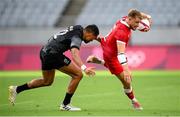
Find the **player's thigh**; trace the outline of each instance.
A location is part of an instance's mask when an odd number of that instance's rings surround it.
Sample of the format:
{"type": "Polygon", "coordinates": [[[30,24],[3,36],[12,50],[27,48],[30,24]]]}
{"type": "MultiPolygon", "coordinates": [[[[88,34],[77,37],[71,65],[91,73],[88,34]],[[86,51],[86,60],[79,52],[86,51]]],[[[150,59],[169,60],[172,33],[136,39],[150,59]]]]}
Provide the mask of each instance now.
{"type": "Polygon", "coordinates": [[[69,65],[61,67],[59,70],[60,71],[66,74],[71,76],[73,78],[77,78],[75,77],[81,78],[83,75],[81,69],[78,67],[77,67],[72,61],[69,65]]]}
{"type": "Polygon", "coordinates": [[[45,82],[53,82],[55,75],[55,69],[51,70],[42,70],[42,72],[43,78],[45,82]]]}

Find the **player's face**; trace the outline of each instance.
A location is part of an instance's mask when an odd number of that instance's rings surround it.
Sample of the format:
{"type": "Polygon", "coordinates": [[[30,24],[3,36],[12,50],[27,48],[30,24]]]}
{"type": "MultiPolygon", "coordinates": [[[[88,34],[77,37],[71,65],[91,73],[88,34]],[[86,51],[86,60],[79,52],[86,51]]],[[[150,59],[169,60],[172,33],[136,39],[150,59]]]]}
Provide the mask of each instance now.
{"type": "Polygon", "coordinates": [[[84,35],[84,42],[87,43],[92,41],[98,37],[93,34],[94,33],[86,32],[85,32],[84,35]]]}
{"type": "Polygon", "coordinates": [[[136,18],[129,18],[129,24],[131,29],[135,31],[137,27],[138,27],[141,20],[139,17],[134,17],[136,18]]]}

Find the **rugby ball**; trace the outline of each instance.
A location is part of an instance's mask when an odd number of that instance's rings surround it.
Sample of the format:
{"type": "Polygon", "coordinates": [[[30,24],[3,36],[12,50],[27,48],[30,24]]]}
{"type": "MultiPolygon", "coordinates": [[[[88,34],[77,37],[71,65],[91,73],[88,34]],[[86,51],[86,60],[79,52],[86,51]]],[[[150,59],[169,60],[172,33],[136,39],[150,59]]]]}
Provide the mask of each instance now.
{"type": "Polygon", "coordinates": [[[149,31],[150,28],[150,23],[148,19],[142,19],[140,22],[138,27],[136,28],[140,31],[143,32],[146,32],[144,31],[148,29],[149,31]]]}

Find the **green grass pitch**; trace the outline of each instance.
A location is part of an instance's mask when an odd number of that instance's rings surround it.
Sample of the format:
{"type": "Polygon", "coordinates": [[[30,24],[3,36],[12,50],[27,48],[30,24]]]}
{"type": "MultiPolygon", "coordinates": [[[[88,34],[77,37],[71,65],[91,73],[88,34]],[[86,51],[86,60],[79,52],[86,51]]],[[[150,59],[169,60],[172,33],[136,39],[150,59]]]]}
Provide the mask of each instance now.
{"type": "Polygon", "coordinates": [[[114,116],[114,115],[119,116],[180,116],[180,71],[133,71],[133,85],[135,93],[137,98],[141,103],[144,109],[143,111],[136,111],[132,109],[130,101],[126,97],[123,92],[121,83],[116,77],[112,75],[107,71],[98,71],[95,77],[89,78],[86,75],[81,82],[72,100],[72,105],[83,108],[81,112],[71,112],[59,111],[58,105],[63,101],[64,95],[66,91],[67,85],[70,79],[69,76],[63,74],[57,71],[55,80],[52,86],[48,87],[40,88],[27,91],[23,92],[17,96],[16,104],[13,108],[10,104],[9,106],[8,97],[8,85],[18,85],[23,84],[32,79],[37,78],[41,76],[41,72],[38,71],[34,72],[28,71],[6,72],[0,71],[0,116],[8,115],[9,116],[18,116],[22,115],[27,116],[54,116],[52,115],[61,116],[105,116],[109,115],[114,116]]]}

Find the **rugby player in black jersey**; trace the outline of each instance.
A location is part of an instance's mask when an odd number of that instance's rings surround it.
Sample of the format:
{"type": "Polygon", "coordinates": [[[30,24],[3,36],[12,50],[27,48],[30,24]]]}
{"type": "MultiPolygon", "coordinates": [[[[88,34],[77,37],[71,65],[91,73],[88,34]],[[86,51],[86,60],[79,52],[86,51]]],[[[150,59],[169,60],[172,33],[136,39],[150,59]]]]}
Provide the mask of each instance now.
{"type": "Polygon", "coordinates": [[[17,94],[18,94],[23,91],[31,89],[40,87],[49,86],[53,83],[55,75],[55,71],[56,69],[70,76],[71,76],[71,80],[67,89],[67,91],[63,101],[60,105],[60,110],[75,111],[79,111],[82,109],[75,107],[74,107],[70,104],[71,100],[72,97],[75,92],[77,87],[83,76],[82,70],[83,71],[84,71],[86,75],[91,76],[95,75],[95,73],[93,69],[93,67],[86,67],[83,63],[80,57],[79,52],[80,47],[83,40],[86,44],[87,43],[96,39],[99,34],[99,30],[97,26],[93,24],[94,25],[88,25],[88,26],[84,28],[80,25],[71,26],[66,29],[55,34],[54,34],[42,48],[40,51],[40,55],[42,70],[42,78],[36,79],[34,79],[29,82],[22,85],[16,86],[9,86],[9,100],[12,105],[14,105],[17,94]],[[69,50],[71,51],[72,59],[74,62],[70,62],[72,61],[62,53],[68,50],[69,50]]]}

